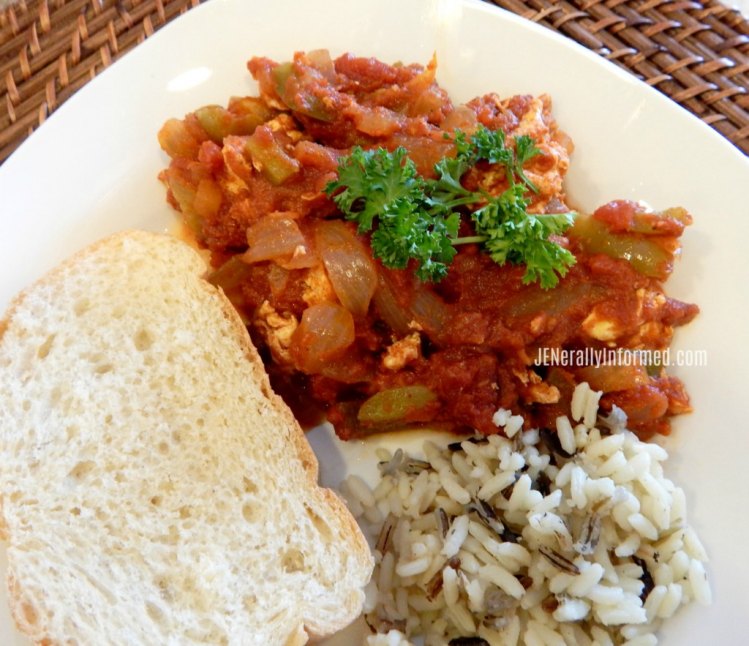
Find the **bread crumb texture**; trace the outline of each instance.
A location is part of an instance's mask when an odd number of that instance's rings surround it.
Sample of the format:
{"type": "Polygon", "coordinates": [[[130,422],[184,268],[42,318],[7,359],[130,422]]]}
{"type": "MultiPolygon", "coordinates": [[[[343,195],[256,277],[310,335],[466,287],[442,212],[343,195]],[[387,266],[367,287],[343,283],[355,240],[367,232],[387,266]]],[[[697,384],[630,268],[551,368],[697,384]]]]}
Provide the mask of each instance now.
{"type": "Polygon", "coordinates": [[[173,237],[129,231],[106,240],[76,256],[19,296],[9,309],[0,345],[0,498],[8,543],[9,585],[13,613],[21,629],[34,640],[70,644],[284,644],[299,634],[325,635],[346,625],[359,613],[372,565],[367,545],[337,497],[315,486],[317,462],[288,410],[270,390],[260,359],[224,296],[199,277],[206,269],[197,253],[173,237]]]}

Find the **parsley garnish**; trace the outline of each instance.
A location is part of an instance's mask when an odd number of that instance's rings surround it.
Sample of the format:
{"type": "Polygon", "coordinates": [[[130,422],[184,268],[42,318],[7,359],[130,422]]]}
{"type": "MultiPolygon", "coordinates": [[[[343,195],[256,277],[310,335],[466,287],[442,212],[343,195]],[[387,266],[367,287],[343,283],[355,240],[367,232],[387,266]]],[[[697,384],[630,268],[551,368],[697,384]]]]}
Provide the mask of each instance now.
{"type": "Polygon", "coordinates": [[[573,213],[541,215],[528,213],[527,190],[538,191],[523,171],[524,164],[540,152],[530,137],[524,135],[514,138],[514,148],[507,145],[504,132],[490,130],[482,126],[469,138],[458,130],[453,138],[457,156],[443,158],[435,166],[436,179],[425,179],[418,174],[415,165],[402,146],[391,152],[384,149],[366,150],[356,146],[350,155],[339,159],[338,180],[328,183],[324,191],[334,199],[346,219],[356,221],[361,234],[372,231],[371,242],[373,253],[387,267],[403,269],[412,258],[417,261],[416,276],[422,280],[439,281],[445,276],[459,244],[478,242],[497,264],[526,264],[523,283],[539,281],[543,289],[554,287],[575,261],[573,254],[548,238],[563,233],[573,222],[573,213]],[[498,196],[466,189],[461,182],[463,175],[480,160],[503,167],[510,187],[498,196]],[[462,238],[458,237],[460,221],[459,207],[468,207],[476,235],[462,238]]]}

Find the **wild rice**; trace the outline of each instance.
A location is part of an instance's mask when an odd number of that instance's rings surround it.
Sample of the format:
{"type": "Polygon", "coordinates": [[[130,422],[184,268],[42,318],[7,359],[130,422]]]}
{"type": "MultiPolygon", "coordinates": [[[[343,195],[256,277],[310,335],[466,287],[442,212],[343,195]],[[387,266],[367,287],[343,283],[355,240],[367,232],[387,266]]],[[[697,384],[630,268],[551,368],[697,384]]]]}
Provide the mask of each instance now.
{"type": "Polygon", "coordinates": [[[361,478],[353,477],[341,488],[356,516],[373,537],[377,566],[367,598],[367,622],[379,633],[369,638],[369,646],[406,646],[412,636],[422,635],[426,646],[442,646],[462,637],[465,643],[549,645],[555,644],[652,646],[658,642],[655,633],[662,621],[687,602],[712,603],[705,567],[706,553],[694,531],[686,525],[686,500],[683,491],[663,476],[662,464],[668,455],[661,446],[642,442],[625,428],[626,416],[616,408],[595,426],[600,394],[582,383],[573,394],[570,416],[556,419],[557,449],[552,454],[546,432],[522,430],[523,419],[501,409],[493,418],[505,435],[453,443],[445,450],[428,441],[424,447],[425,461],[379,450],[381,478],[372,491],[361,478]]]}

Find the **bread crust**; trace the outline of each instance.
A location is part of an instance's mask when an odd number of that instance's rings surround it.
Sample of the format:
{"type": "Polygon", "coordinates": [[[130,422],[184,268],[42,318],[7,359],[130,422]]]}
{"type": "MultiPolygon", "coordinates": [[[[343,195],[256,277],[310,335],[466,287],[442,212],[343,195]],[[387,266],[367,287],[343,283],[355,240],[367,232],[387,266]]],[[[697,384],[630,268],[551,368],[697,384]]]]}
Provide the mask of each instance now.
{"type": "MultiPolygon", "coordinates": [[[[278,417],[290,451],[303,468],[306,493],[321,509],[325,507],[327,516],[334,518],[348,554],[356,566],[358,586],[358,596],[353,589],[341,604],[339,619],[328,617],[322,619],[311,614],[295,627],[289,627],[288,645],[304,644],[308,639],[324,637],[346,626],[359,613],[362,600],[361,589],[370,576],[373,566],[372,554],[357,524],[341,499],[333,491],[318,486],[319,465],[317,458],[305,437],[304,432],[283,400],[273,391],[261,360],[240,317],[222,291],[201,278],[199,285],[206,298],[215,299],[220,303],[223,319],[251,371],[251,386],[259,391],[278,417]]],[[[94,244],[69,258],[13,299],[0,323],[0,359],[13,349],[8,347],[8,331],[27,302],[49,287],[56,287],[73,270],[88,259],[99,254],[105,254],[131,241],[147,244],[187,246],[182,242],[169,236],[136,231],[124,231],[94,244]]],[[[43,611],[35,607],[25,595],[23,581],[18,578],[11,562],[7,581],[12,614],[20,630],[25,633],[37,644],[60,644],[59,636],[49,634],[44,623],[43,611]]],[[[13,543],[14,537],[8,522],[9,512],[2,466],[0,466],[0,537],[13,543]]],[[[192,263],[196,272],[202,274],[205,270],[204,262],[195,251],[192,263]]],[[[0,362],[0,374],[4,368],[0,362]]]]}
{"type": "MultiPolygon", "coordinates": [[[[298,456],[306,471],[309,487],[317,492],[321,503],[333,510],[339,522],[354,543],[353,553],[362,569],[373,571],[374,563],[370,548],[357,522],[351,514],[342,498],[332,490],[318,486],[319,464],[317,457],[306,438],[303,430],[291,411],[280,396],[274,392],[258,351],[252,343],[246,328],[236,310],[222,290],[206,282],[206,287],[215,289],[223,300],[225,316],[233,328],[237,341],[242,347],[247,360],[253,368],[257,382],[278,413],[282,416],[290,434],[289,439],[294,446],[298,456]]],[[[306,625],[301,628],[308,639],[316,640],[346,627],[351,621],[345,620],[331,630],[329,626],[306,625]]]]}

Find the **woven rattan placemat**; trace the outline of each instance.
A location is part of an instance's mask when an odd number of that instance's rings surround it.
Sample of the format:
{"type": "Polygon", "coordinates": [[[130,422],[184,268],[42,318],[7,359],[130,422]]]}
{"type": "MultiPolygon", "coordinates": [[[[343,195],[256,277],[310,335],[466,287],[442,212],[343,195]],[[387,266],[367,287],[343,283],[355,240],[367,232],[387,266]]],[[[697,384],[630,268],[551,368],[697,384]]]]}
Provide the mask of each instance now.
{"type": "MultiPolygon", "coordinates": [[[[492,0],[496,4],[573,39],[624,68],[690,110],[742,150],[749,154],[749,22],[737,12],[715,1],[627,0],[564,0],[558,3],[545,0],[492,0]]],[[[198,4],[200,0],[0,0],[12,3],[0,12],[0,164],[55,109],[98,73],[169,21],[198,4]]]]}

